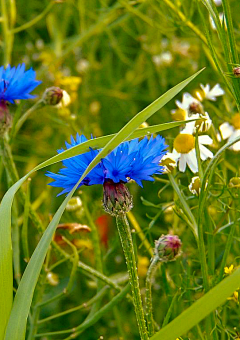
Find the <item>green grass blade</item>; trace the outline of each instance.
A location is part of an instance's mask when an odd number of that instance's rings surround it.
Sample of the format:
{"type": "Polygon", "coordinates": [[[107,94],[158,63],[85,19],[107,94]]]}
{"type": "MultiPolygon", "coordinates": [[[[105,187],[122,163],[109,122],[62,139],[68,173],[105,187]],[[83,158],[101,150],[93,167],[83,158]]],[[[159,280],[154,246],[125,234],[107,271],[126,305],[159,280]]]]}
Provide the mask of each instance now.
{"type": "Polygon", "coordinates": [[[155,334],[150,340],[176,340],[176,338],[183,335],[194,326],[196,325],[219,306],[225,302],[228,297],[230,297],[235,290],[238,289],[240,280],[240,268],[238,268],[233,274],[225,279],[187,309],[165,327],[155,334]]]}
{"type": "MultiPolygon", "coordinates": [[[[202,71],[202,69],[192,76],[188,78],[168,91],[139,113],[131,120],[115,135],[109,140],[105,146],[97,156],[90,164],[76,185],[62,203],[48,227],[34,252],[30,261],[24,273],[15,298],[13,307],[7,327],[5,340],[17,340],[24,337],[27,319],[31,304],[33,294],[49,244],[51,243],[52,237],[68,202],[79,184],[83,179],[99,162],[104,157],[114,149],[119,144],[129,138],[134,138],[133,133],[141,123],[145,121],[157,111],[161,108],[176,95],[202,71]]],[[[35,171],[61,160],[71,157],[79,153],[80,146],[77,153],[75,147],[42,163],[12,186],[3,198],[0,208],[0,235],[1,240],[0,259],[0,275],[1,279],[0,286],[0,299],[2,306],[0,314],[1,323],[0,334],[0,339],[3,340],[7,320],[10,313],[12,301],[12,262],[11,239],[11,208],[13,199],[15,194],[24,181],[35,171]],[[4,216],[3,220],[1,216],[4,216]]],[[[94,146],[95,139],[82,144],[82,147],[94,146]]],[[[145,130],[148,134],[149,129],[145,130]]]]}

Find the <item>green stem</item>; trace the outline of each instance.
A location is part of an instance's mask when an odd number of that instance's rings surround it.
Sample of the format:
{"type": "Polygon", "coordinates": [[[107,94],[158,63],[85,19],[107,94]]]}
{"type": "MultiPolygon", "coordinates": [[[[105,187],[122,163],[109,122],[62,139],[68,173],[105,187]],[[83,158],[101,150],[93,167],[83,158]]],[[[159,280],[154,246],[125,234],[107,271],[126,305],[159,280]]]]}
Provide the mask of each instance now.
{"type": "Polygon", "coordinates": [[[12,48],[13,36],[10,31],[9,28],[9,20],[8,16],[6,0],[1,0],[1,4],[2,18],[3,18],[2,23],[3,31],[4,49],[4,65],[7,66],[11,61],[11,52],[12,48]]]}
{"type": "Polygon", "coordinates": [[[34,337],[38,337],[51,336],[64,334],[73,333],[69,336],[64,340],[75,338],[86,329],[88,328],[97,322],[103,315],[107,313],[115,306],[126,296],[129,291],[129,285],[126,285],[121,291],[121,292],[116,295],[112,300],[103,307],[90,318],[86,320],[80,325],[71,329],[61,331],[51,332],[38,334],[34,337]]]}
{"type": "Polygon", "coordinates": [[[35,18],[28,22],[22,25],[11,30],[11,33],[18,33],[24,30],[28,29],[39,21],[47,15],[47,14],[51,9],[56,2],[55,1],[51,1],[48,5],[44,10],[44,11],[37,16],[35,18]]]}
{"type": "Polygon", "coordinates": [[[131,286],[132,293],[135,310],[140,336],[142,340],[146,340],[149,339],[145,321],[142,302],[139,284],[136,261],[130,228],[125,214],[119,214],[116,218],[117,226],[123,249],[125,256],[125,258],[129,275],[129,279],[131,286]]]}
{"type": "Polygon", "coordinates": [[[15,136],[24,123],[33,112],[42,107],[45,105],[42,99],[41,99],[37,102],[28,110],[19,118],[11,133],[11,137],[15,136]]]}
{"type": "Polygon", "coordinates": [[[152,261],[149,267],[146,278],[146,284],[145,301],[146,313],[145,311],[147,324],[148,329],[148,333],[149,337],[153,336],[154,334],[154,320],[153,316],[152,297],[151,287],[152,283],[152,279],[154,275],[157,265],[159,262],[159,258],[156,256],[152,258],[152,261]]]}
{"type": "Polygon", "coordinates": [[[224,252],[223,259],[222,258],[219,274],[217,279],[217,283],[219,283],[223,278],[224,272],[224,268],[226,265],[227,258],[229,254],[231,247],[235,230],[236,229],[237,223],[235,222],[232,226],[230,230],[224,252]]]}
{"type": "Polygon", "coordinates": [[[169,178],[169,179],[173,187],[173,188],[177,194],[184,210],[184,211],[188,217],[191,223],[190,224],[192,228],[196,240],[198,240],[198,227],[195,218],[190,209],[183,195],[180,190],[176,181],[174,177],[171,173],[168,174],[169,178]]]}
{"type": "Polygon", "coordinates": [[[96,226],[94,222],[90,213],[89,212],[88,207],[86,203],[86,200],[84,200],[83,205],[85,214],[88,220],[89,225],[91,228],[91,237],[93,245],[94,252],[95,254],[96,270],[102,273],[103,273],[102,257],[101,254],[100,241],[98,231],[96,226]]]}
{"type": "Polygon", "coordinates": [[[42,319],[38,321],[38,324],[42,324],[43,323],[48,322],[56,318],[58,318],[73,312],[85,309],[90,306],[95,302],[103,297],[106,293],[107,288],[109,288],[108,286],[104,286],[101,291],[100,291],[92,298],[88,301],[78,306],[50,316],[46,318],[42,319]]]}

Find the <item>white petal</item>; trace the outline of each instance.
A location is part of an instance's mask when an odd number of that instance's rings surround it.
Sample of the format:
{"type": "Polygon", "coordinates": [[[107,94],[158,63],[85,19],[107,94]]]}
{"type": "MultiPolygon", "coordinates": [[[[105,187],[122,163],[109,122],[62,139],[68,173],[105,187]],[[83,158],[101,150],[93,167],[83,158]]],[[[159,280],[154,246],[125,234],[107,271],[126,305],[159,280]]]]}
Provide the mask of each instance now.
{"type": "Polygon", "coordinates": [[[206,160],[208,158],[213,158],[213,153],[204,146],[205,145],[201,145],[199,146],[200,152],[200,156],[202,160],[206,160]]]}
{"type": "Polygon", "coordinates": [[[221,88],[219,84],[216,84],[212,89],[209,94],[213,96],[221,96],[225,94],[224,90],[221,88]]]}
{"type": "Polygon", "coordinates": [[[184,128],[180,133],[183,134],[190,134],[192,135],[194,133],[195,129],[195,121],[189,123],[188,124],[187,122],[184,128]]]}
{"type": "Polygon", "coordinates": [[[235,151],[240,151],[240,141],[238,142],[234,144],[233,143],[232,149],[235,151]]]}
{"type": "Polygon", "coordinates": [[[181,154],[179,161],[179,171],[184,172],[185,172],[186,168],[186,156],[185,154],[181,154]]]}
{"type": "Polygon", "coordinates": [[[233,125],[232,127],[229,123],[226,122],[224,123],[219,126],[219,130],[222,136],[223,140],[224,140],[230,137],[234,131],[233,125]]]}
{"type": "Polygon", "coordinates": [[[222,141],[222,137],[221,137],[220,133],[217,133],[216,135],[218,142],[221,142],[222,141]]]}
{"type": "Polygon", "coordinates": [[[173,149],[172,155],[175,157],[176,157],[176,159],[180,158],[181,154],[176,151],[176,149],[173,149]]]}
{"type": "Polygon", "coordinates": [[[208,135],[202,135],[198,137],[199,143],[199,144],[210,145],[213,143],[212,137],[211,139],[208,135]]]}
{"type": "MultiPolygon", "coordinates": [[[[228,142],[231,142],[232,141],[239,136],[240,136],[240,129],[236,129],[238,130],[235,130],[228,140],[228,142]]],[[[234,150],[235,151],[240,151],[240,141],[238,142],[237,142],[230,147],[230,149],[234,150]]]]}
{"type": "Polygon", "coordinates": [[[191,171],[194,173],[198,172],[198,167],[196,155],[195,149],[193,150],[192,150],[187,154],[186,155],[187,163],[191,171]]]}
{"type": "Polygon", "coordinates": [[[178,100],[176,100],[175,103],[178,107],[179,108],[184,110],[188,108],[187,107],[183,107],[185,106],[178,100]]]}

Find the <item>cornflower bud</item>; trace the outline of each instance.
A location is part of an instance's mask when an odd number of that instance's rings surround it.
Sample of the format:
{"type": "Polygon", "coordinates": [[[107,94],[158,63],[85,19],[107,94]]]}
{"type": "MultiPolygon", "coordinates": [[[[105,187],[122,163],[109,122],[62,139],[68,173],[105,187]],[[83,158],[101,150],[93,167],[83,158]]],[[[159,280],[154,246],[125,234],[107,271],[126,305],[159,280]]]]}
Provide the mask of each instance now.
{"type": "Polygon", "coordinates": [[[111,180],[109,180],[104,182],[103,187],[104,191],[103,198],[103,205],[106,212],[113,216],[117,216],[121,214],[125,214],[131,210],[133,206],[132,197],[128,189],[124,184],[123,182],[115,183],[111,180]]]}
{"type": "Polygon", "coordinates": [[[176,260],[177,257],[181,255],[181,247],[182,243],[178,236],[174,235],[166,234],[168,235],[163,235],[156,241],[155,242],[154,255],[159,258],[160,262],[167,262],[176,260]]]}
{"type": "Polygon", "coordinates": [[[63,91],[61,88],[52,86],[54,87],[47,88],[44,93],[43,96],[43,102],[47,105],[52,105],[54,106],[60,103],[63,97],[63,91]]]}

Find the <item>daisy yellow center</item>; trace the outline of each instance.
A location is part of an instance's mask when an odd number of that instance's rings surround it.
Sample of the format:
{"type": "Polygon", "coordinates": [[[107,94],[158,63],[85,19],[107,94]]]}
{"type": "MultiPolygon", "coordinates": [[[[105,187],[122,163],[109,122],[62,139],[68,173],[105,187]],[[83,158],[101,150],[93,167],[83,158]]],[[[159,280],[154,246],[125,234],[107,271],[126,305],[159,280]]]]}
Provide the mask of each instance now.
{"type": "Polygon", "coordinates": [[[232,118],[232,124],[235,129],[240,129],[240,113],[235,114],[232,118]]]}
{"type": "Polygon", "coordinates": [[[181,153],[185,154],[190,152],[191,150],[195,148],[195,137],[194,137],[190,134],[180,134],[175,138],[174,142],[174,146],[175,150],[179,153],[181,153]]]}
{"type": "Polygon", "coordinates": [[[179,108],[179,109],[176,110],[173,114],[174,121],[175,120],[177,121],[186,120],[187,114],[188,113],[184,110],[179,108]]]}

